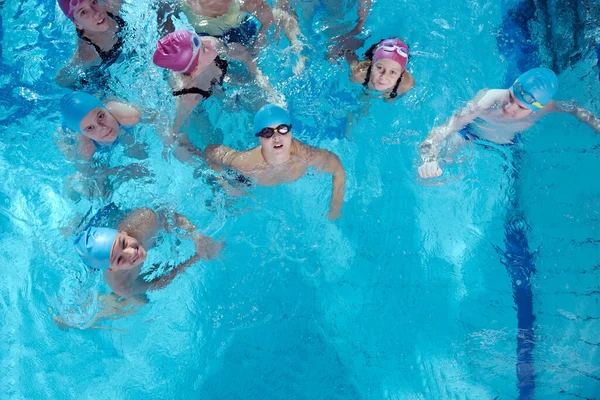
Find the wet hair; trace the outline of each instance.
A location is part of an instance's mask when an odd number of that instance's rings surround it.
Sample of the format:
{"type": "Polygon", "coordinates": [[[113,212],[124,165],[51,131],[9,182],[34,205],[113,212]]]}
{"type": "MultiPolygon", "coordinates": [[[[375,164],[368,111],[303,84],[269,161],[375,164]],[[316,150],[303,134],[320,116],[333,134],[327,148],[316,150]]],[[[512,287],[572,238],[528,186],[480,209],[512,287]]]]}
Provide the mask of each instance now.
{"type": "MultiPolygon", "coordinates": [[[[370,61],[366,76],[365,82],[363,84],[364,88],[368,88],[368,83],[371,79],[372,65],[373,67],[372,59],[377,47],[384,39],[382,39],[371,46],[365,53],[365,58],[370,61]]],[[[404,73],[407,69],[404,69],[401,74],[389,95],[391,99],[395,99],[398,95],[397,91],[402,80],[404,73]]],[[[408,62],[410,59],[410,53],[408,56],[408,62]]]]}

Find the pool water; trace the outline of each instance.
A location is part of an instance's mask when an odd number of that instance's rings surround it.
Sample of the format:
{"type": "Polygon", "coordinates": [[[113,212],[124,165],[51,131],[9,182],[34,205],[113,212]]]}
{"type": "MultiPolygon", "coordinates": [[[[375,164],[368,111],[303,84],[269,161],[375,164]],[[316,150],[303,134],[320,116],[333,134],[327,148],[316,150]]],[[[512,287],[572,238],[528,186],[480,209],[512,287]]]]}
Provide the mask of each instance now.
{"type": "MultiPolygon", "coordinates": [[[[344,21],[328,18],[325,9],[318,9],[314,21],[304,23],[311,58],[304,75],[292,75],[293,55],[285,51],[286,41],[270,44],[280,50],[262,55],[259,63],[276,88],[286,96],[298,139],[339,154],[348,175],[343,217],[333,223],[325,219],[331,191],[330,177],[311,173],[293,184],[251,189],[244,197],[233,197],[209,184],[209,174],[164,156],[157,133],[167,129],[175,110],[163,72],[149,62],[158,36],[153,10],[147,2],[129,2],[122,13],[128,23],[127,62],[111,66],[110,96],[121,98],[157,115],[156,121],[137,128],[135,135],[146,144],[150,159],[138,162],[115,150],[107,161],[113,165],[142,163],[153,175],[121,183],[110,199],[72,199],[65,195],[64,180],[75,171],[55,146],[54,135],[60,124],[58,104],[65,91],[54,86],[53,75],[74,50],[75,32],[53,1],[2,2],[2,56],[0,88],[0,238],[0,350],[1,358],[0,397],[11,399],[78,398],[107,399],[161,398],[250,399],[434,399],[595,398],[600,397],[598,288],[600,259],[598,232],[600,190],[595,177],[598,164],[598,136],[570,116],[550,116],[522,136],[515,147],[467,145],[446,165],[442,178],[427,182],[417,179],[418,145],[429,131],[484,87],[504,87],[511,67],[496,41],[504,13],[498,2],[376,1],[367,24],[365,49],[380,38],[399,35],[412,47],[409,67],[418,86],[393,105],[373,99],[365,109],[360,87],[349,84],[347,67],[325,61],[325,34],[337,24],[351,25],[356,5],[348,4],[344,21]],[[95,325],[95,329],[59,329],[52,318],[60,314],[88,327],[96,311],[95,296],[109,291],[86,274],[73,252],[68,230],[91,208],[96,211],[111,201],[122,208],[168,205],[184,214],[209,235],[227,242],[219,260],[197,263],[163,290],[149,293],[150,303],[129,317],[95,325]],[[531,313],[524,316],[513,277],[535,270],[521,288],[530,288],[531,313]],[[507,226],[525,234],[527,246],[507,240],[507,226]],[[86,304],[68,317],[75,294],[86,304]],[[533,318],[533,335],[517,328],[528,318],[533,318]],[[533,363],[517,351],[518,342],[529,350],[533,363]],[[515,260],[513,245],[532,258],[515,260]]],[[[250,83],[227,94],[225,101],[208,101],[209,118],[224,132],[224,144],[241,149],[257,144],[250,131],[255,90],[250,83]]],[[[587,53],[578,63],[562,72],[558,100],[574,99],[596,114],[600,113],[595,53],[587,53]]],[[[159,250],[172,262],[191,256],[193,246],[168,239],[159,250]]]]}

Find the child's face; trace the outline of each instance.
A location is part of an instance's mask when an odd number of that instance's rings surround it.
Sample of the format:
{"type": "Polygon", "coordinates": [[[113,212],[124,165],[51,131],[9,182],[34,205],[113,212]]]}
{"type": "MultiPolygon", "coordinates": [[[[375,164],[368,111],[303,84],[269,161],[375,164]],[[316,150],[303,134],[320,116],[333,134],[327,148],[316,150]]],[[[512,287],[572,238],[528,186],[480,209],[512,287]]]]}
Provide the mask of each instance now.
{"type": "Polygon", "coordinates": [[[119,231],[114,241],[110,257],[110,266],[109,271],[128,270],[142,264],[145,260],[147,255],[146,251],[139,243],[136,239],[130,236],[126,232],[119,231]]]}
{"type": "Polygon", "coordinates": [[[373,89],[382,92],[390,90],[395,86],[402,73],[402,68],[400,64],[393,60],[387,59],[380,59],[373,64],[371,71],[371,77],[370,82],[373,89]]]}
{"type": "MultiPolygon", "coordinates": [[[[292,135],[291,131],[286,134],[274,133],[274,135],[270,138],[259,137],[260,142],[263,154],[268,158],[273,159],[285,159],[289,158],[291,151],[292,135]]],[[[278,125],[271,126],[274,130],[278,125]]]]}
{"type": "Polygon", "coordinates": [[[73,19],[78,29],[88,32],[104,32],[109,29],[108,16],[105,7],[96,0],[81,0],[75,8],[73,15],[73,19]]]}
{"type": "Polygon", "coordinates": [[[503,105],[502,109],[502,113],[505,118],[512,119],[519,119],[526,118],[534,112],[528,108],[528,107],[515,97],[511,89],[509,89],[509,95],[506,101],[503,105]]]}
{"type": "Polygon", "coordinates": [[[88,113],[84,119],[80,122],[80,129],[83,135],[97,142],[111,143],[115,140],[120,130],[119,125],[115,118],[104,108],[97,107],[88,113]]]}

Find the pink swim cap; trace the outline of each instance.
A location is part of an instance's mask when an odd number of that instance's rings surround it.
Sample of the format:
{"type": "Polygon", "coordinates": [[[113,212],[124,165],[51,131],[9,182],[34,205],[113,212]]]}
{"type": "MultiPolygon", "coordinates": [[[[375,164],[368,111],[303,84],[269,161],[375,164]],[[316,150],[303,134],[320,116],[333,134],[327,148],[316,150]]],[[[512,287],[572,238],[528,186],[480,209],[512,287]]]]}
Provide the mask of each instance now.
{"type": "Polygon", "coordinates": [[[372,58],[373,63],[381,59],[389,59],[394,61],[401,65],[402,69],[405,69],[408,61],[409,49],[407,45],[399,39],[387,39],[380,42],[376,49],[372,58]]]}
{"type": "Polygon", "coordinates": [[[63,12],[68,18],[73,19],[73,15],[75,7],[77,7],[82,0],[58,0],[58,3],[60,7],[63,12]]]}
{"type": "Polygon", "coordinates": [[[182,73],[192,73],[200,64],[200,71],[208,65],[217,57],[217,52],[210,41],[202,41],[199,36],[184,29],[181,29],[166,36],[158,41],[156,49],[153,56],[153,61],[157,66],[182,73]]]}

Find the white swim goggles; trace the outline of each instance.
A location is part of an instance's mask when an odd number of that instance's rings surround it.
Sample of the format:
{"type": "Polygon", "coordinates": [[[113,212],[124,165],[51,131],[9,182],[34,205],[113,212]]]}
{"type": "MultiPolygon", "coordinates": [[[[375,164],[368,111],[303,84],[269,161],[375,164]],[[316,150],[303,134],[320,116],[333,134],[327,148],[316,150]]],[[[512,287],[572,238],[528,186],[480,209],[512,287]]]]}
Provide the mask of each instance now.
{"type": "Polygon", "coordinates": [[[401,56],[402,57],[407,58],[408,56],[408,48],[403,46],[399,46],[394,44],[388,43],[384,43],[377,47],[376,51],[382,49],[387,52],[395,52],[401,56]]]}
{"type": "Polygon", "coordinates": [[[193,48],[193,52],[192,56],[190,60],[185,68],[179,71],[175,71],[175,72],[182,73],[187,73],[189,69],[197,58],[199,52],[202,47],[202,43],[201,40],[197,34],[193,33],[190,40],[193,48]]]}

